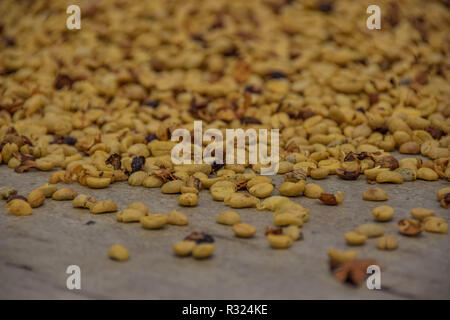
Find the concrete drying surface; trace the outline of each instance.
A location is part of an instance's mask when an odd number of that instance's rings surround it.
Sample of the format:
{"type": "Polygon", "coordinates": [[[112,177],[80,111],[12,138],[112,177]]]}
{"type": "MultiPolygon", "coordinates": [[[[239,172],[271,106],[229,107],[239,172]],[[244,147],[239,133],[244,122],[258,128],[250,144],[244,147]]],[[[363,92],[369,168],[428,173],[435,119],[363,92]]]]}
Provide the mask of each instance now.
{"type": "MultiPolygon", "coordinates": [[[[176,195],[164,195],[157,189],[130,186],[126,183],[117,183],[103,190],[91,190],[76,184],[70,184],[76,191],[93,195],[99,200],[112,199],[122,208],[134,201],[143,201],[153,213],[166,213],[176,208],[188,215],[191,223],[186,227],[169,226],[157,231],[144,230],[138,223],[130,224],[116,223],[114,214],[92,215],[87,210],[71,208],[71,201],[55,201],[47,199],[42,207],[34,209],[33,215],[25,217],[12,216],[3,209],[5,201],[1,200],[0,217],[0,298],[39,299],[89,299],[93,298],[148,299],[359,299],[450,298],[450,236],[425,232],[417,238],[409,238],[399,235],[396,228],[397,221],[410,216],[409,212],[412,207],[424,207],[434,209],[437,215],[449,220],[449,211],[441,207],[436,199],[436,190],[449,185],[447,181],[426,182],[418,181],[397,185],[380,185],[388,192],[389,200],[383,203],[396,209],[394,220],[383,224],[387,233],[397,235],[400,248],[391,252],[377,250],[376,239],[369,239],[365,245],[357,248],[359,258],[374,258],[385,267],[382,273],[382,290],[368,290],[364,283],[359,289],[337,282],[329,271],[326,252],[329,247],[348,249],[344,239],[344,233],[363,223],[372,222],[371,210],[382,203],[362,201],[362,192],[370,187],[361,176],[358,181],[344,181],[332,177],[316,182],[330,192],[344,190],[344,202],[336,207],[328,207],[316,200],[300,197],[293,199],[311,210],[310,220],[303,228],[304,240],[295,242],[289,250],[275,250],[270,248],[264,236],[264,228],[272,224],[272,215],[268,211],[260,212],[255,209],[238,209],[243,221],[256,225],[258,232],[254,239],[236,239],[230,227],[215,223],[216,215],[226,208],[223,203],[212,201],[208,191],[201,191],[199,205],[194,208],[179,208],[176,195]],[[192,231],[204,231],[215,236],[216,251],[212,259],[198,261],[192,258],[178,258],[172,254],[172,244],[182,239],[192,231]],[[122,263],[111,261],[107,256],[108,246],[118,242],[130,249],[131,259],[122,263]],[[66,287],[66,267],[74,264],[81,267],[81,290],[70,291],[66,287]]],[[[0,166],[0,186],[14,186],[22,195],[47,182],[49,173],[33,172],[18,174],[4,166],[0,166]]],[[[278,186],[282,177],[276,177],[278,186]]]]}

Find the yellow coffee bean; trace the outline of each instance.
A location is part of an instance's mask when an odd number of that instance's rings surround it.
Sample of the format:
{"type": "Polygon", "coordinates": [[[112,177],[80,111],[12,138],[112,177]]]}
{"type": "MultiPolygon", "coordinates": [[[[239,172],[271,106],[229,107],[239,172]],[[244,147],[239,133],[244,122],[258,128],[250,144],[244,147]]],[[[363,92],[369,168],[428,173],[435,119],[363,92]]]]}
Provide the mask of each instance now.
{"type": "Polygon", "coordinates": [[[264,183],[271,184],[272,184],[272,179],[266,176],[256,176],[248,181],[246,185],[247,189],[248,189],[258,184],[264,183]]]}
{"type": "Polygon", "coordinates": [[[57,191],[58,190],[56,186],[47,184],[44,185],[38,188],[37,189],[41,190],[46,198],[48,198],[52,197],[53,193],[57,191]]]}
{"type": "Polygon", "coordinates": [[[117,206],[113,201],[109,200],[104,200],[106,201],[102,201],[96,202],[90,206],[90,211],[92,214],[96,214],[113,212],[117,211],[117,206]]]}
{"type": "Polygon", "coordinates": [[[377,241],[377,247],[381,250],[394,250],[398,247],[398,243],[396,237],[389,235],[388,235],[380,237],[377,241]]]}
{"type": "Polygon", "coordinates": [[[182,241],[175,243],[173,246],[173,250],[178,256],[182,256],[183,257],[191,255],[192,252],[196,246],[196,243],[193,241],[182,241]]]}
{"type": "Polygon", "coordinates": [[[274,220],[274,224],[277,226],[289,226],[287,225],[301,226],[303,225],[303,221],[297,214],[286,212],[288,213],[280,213],[275,215],[274,220]]]}
{"type": "Polygon", "coordinates": [[[448,224],[446,220],[442,218],[438,217],[430,216],[431,217],[426,217],[423,221],[423,229],[426,231],[436,233],[448,233],[448,224]]]}
{"type": "Polygon", "coordinates": [[[321,194],[325,192],[324,191],[319,185],[315,184],[307,184],[305,187],[304,195],[309,198],[316,199],[320,198],[321,194]]]}
{"type": "Polygon", "coordinates": [[[298,217],[302,219],[303,222],[307,222],[309,218],[309,210],[298,204],[293,202],[288,202],[279,208],[274,212],[274,216],[276,216],[280,214],[284,214],[288,213],[293,214],[298,217]]]}
{"type": "Polygon", "coordinates": [[[74,198],[72,202],[72,206],[75,208],[84,208],[89,209],[95,202],[96,204],[96,200],[94,197],[83,194],[79,194],[74,198]]]}
{"type": "Polygon", "coordinates": [[[376,179],[380,173],[387,172],[389,172],[389,168],[371,168],[373,169],[368,169],[364,171],[364,175],[369,179],[372,180],[376,180],[376,179]]]}
{"type": "Polygon", "coordinates": [[[187,216],[180,212],[176,210],[173,210],[168,214],[167,221],[168,224],[181,226],[188,225],[189,223],[187,216]]]}
{"type": "Polygon", "coordinates": [[[363,234],[353,231],[345,233],[345,237],[347,244],[352,245],[361,245],[365,243],[367,239],[367,235],[363,234]]]}
{"type": "Polygon", "coordinates": [[[353,250],[344,251],[340,251],[333,248],[329,248],[331,249],[328,249],[328,256],[330,260],[331,261],[340,264],[351,261],[355,260],[357,256],[357,252],[353,250]]]}
{"type": "Polygon", "coordinates": [[[193,187],[186,186],[182,186],[180,190],[182,194],[183,193],[193,193],[198,194],[199,192],[199,190],[197,188],[193,187]]]}
{"type": "Polygon", "coordinates": [[[163,180],[155,176],[149,176],[145,178],[142,183],[143,186],[149,188],[157,188],[162,186],[163,184],[163,180]]]}
{"type": "Polygon", "coordinates": [[[39,189],[35,189],[28,194],[27,198],[28,202],[33,209],[42,205],[45,199],[45,196],[43,192],[39,189]]]}
{"type": "Polygon", "coordinates": [[[258,210],[266,210],[275,211],[285,205],[288,204],[292,203],[292,202],[289,198],[280,196],[272,196],[262,201],[257,207],[258,210]]]}
{"type": "Polygon", "coordinates": [[[126,207],[129,209],[135,209],[139,211],[144,215],[147,215],[149,212],[149,210],[147,206],[142,202],[132,202],[126,207]]]}
{"type": "Polygon", "coordinates": [[[292,237],[287,235],[279,234],[281,235],[271,234],[267,234],[267,239],[272,247],[278,249],[282,249],[290,247],[294,241],[292,237]]]}
{"type": "Polygon", "coordinates": [[[131,174],[128,179],[128,183],[132,186],[141,186],[146,178],[148,177],[148,174],[146,172],[142,171],[138,171],[131,174]]]}
{"type": "Polygon", "coordinates": [[[320,167],[322,168],[311,169],[310,172],[310,177],[317,180],[326,178],[329,174],[330,170],[329,169],[325,167],[320,167]]]}
{"type": "Polygon", "coordinates": [[[105,188],[110,185],[112,179],[108,178],[91,177],[87,177],[86,182],[88,187],[97,189],[104,188],[105,188]]]}
{"type": "Polygon", "coordinates": [[[429,168],[423,167],[417,170],[417,179],[419,179],[429,181],[434,181],[439,179],[439,177],[437,173],[433,170],[429,168]]]}
{"type": "Polygon", "coordinates": [[[304,180],[300,180],[299,182],[291,182],[287,181],[281,184],[278,188],[279,191],[281,195],[286,196],[292,197],[297,196],[303,194],[305,187],[306,184],[304,180]]]}
{"type": "Polygon", "coordinates": [[[181,192],[181,188],[184,184],[185,183],[181,180],[173,180],[165,183],[161,188],[161,192],[167,194],[172,194],[179,193],[181,192]]]}
{"type": "Polygon", "coordinates": [[[380,173],[379,173],[376,178],[376,182],[381,183],[389,183],[402,184],[403,182],[403,178],[401,174],[397,172],[393,171],[384,171],[380,173]]]}
{"type": "Polygon", "coordinates": [[[197,259],[204,259],[209,257],[213,254],[215,249],[215,245],[213,244],[207,243],[203,243],[195,246],[192,252],[193,257],[197,259]]]}
{"type": "Polygon", "coordinates": [[[434,216],[435,211],[431,209],[421,208],[412,208],[410,212],[412,216],[416,219],[420,221],[422,221],[426,218],[432,216],[434,216]]]}
{"type": "Polygon", "coordinates": [[[283,234],[288,236],[290,237],[295,241],[303,238],[302,233],[299,227],[295,225],[290,225],[283,230],[283,234]]]}
{"type": "Polygon", "coordinates": [[[140,219],[140,222],[143,228],[148,229],[159,229],[163,227],[167,224],[168,219],[167,215],[159,214],[150,214],[147,216],[145,216],[140,219]]]}
{"type": "Polygon", "coordinates": [[[280,174],[284,174],[289,172],[293,170],[293,163],[292,163],[288,161],[280,161],[279,163],[278,172],[276,173],[280,174]]]}
{"type": "Polygon", "coordinates": [[[258,183],[258,184],[251,186],[253,187],[248,188],[249,193],[254,196],[260,198],[265,198],[271,195],[272,191],[273,191],[274,187],[271,183],[258,183]]]}
{"type": "Polygon", "coordinates": [[[178,200],[181,205],[184,206],[196,206],[198,203],[198,195],[195,193],[182,193],[178,200]]]}
{"type": "Polygon", "coordinates": [[[214,200],[220,201],[224,201],[224,200],[227,196],[236,192],[237,188],[236,184],[230,181],[216,181],[210,188],[210,193],[214,200]]]}
{"type": "Polygon", "coordinates": [[[216,222],[218,223],[232,226],[239,223],[241,219],[239,215],[239,214],[233,211],[224,211],[217,216],[216,222]]]}
{"type": "Polygon", "coordinates": [[[108,255],[112,260],[121,261],[125,261],[129,259],[129,253],[128,249],[121,245],[117,244],[115,244],[110,247],[108,251],[108,255]]]}
{"type": "Polygon", "coordinates": [[[53,193],[52,198],[54,200],[59,200],[57,201],[64,200],[72,200],[77,196],[77,192],[70,188],[62,188],[53,193]]]}
{"type": "Polygon", "coordinates": [[[118,222],[122,222],[126,223],[133,222],[140,222],[140,219],[146,215],[141,211],[136,209],[127,208],[117,213],[116,218],[118,222]]]}
{"type": "Polygon", "coordinates": [[[384,228],[380,225],[379,224],[367,223],[368,224],[363,224],[359,226],[355,229],[355,232],[365,235],[370,238],[382,236],[384,233],[384,228]]]}
{"type": "Polygon", "coordinates": [[[388,199],[387,194],[383,189],[377,188],[369,188],[363,192],[363,200],[370,201],[384,201],[388,199]]]}
{"type": "Polygon", "coordinates": [[[231,193],[233,194],[229,194],[224,200],[224,203],[228,206],[232,207],[233,208],[243,208],[256,207],[259,203],[259,202],[258,198],[252,196],[247,194],[239,193],[231,193]]]}
{"type": "Polygon", "coordinates": [[[246,223],[239,223],[234,225],[233,226],[233,230],[236,236],[239,237],[248,238],[253,237],[256,233],[256,228],[253,226],[246,223]]]}
{"type": "Polygon", "coordinates": [[[394,210],[392,207],[388,206],[381,206],[374,208],[372,211],[372,213],[375,219],[379,221],[387,221],[391,220],[394,215],[394,210]]]}
{"type": "Polygon", "coordinates": [[[32,213],[32,209],[29,203],[21,199],[14,199],[6,204],[5,206],[5,210],[13,214],[14,215],[20,216],[31,215],[32,213]]]}
{"type": "Polygon", "coordinates": [[[56,164],[55,163],[54,161],[50,159],[40,158],[38,160],[37,158],[35,162],[36,164],[38,169],[42,171],[48,171],[54,168],[56,164]]]}

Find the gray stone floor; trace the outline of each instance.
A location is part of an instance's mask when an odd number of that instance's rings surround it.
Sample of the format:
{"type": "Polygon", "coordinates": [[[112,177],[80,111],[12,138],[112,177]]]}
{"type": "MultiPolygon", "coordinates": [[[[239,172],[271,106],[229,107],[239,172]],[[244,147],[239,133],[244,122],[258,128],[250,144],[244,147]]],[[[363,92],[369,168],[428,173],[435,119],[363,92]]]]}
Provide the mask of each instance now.
{"type": "MultiPolygon", "coordinates": [[[[166,213],[176,208],[188,215],[191,223],[186,227],[168,226],[161,230],[151,231],[142,229],[139,224],[121,224],[116,222],[114,214],[92,215],[86,210],[72,208],[70,201],[60,202],[48,200],[29,217],[16,217],[5,212],[3,200],[0,209],[0,298],[5,299],[98,299],[281,299],[359,299],[450,298],[450,243],[448,235],[424,233],[419,238],[408,238],[398,234],[399,248],[391,253],[376,249],[376,240],[370,239],[364,246],[356,248],[360,258],[374,258],[385,267],[382,273],[382,290],[368,290],[365,285],[356,288],[336,282],[328,268],[326,251],[330,247],[348,249],[344,240],[344,233],[363,223],[372,221],[371,209],[381,204],[362,201],[362,192],[370,186],[362,179],[351,183],[331,177],[317,183],[330,192],[344,190],[345,201],[337,207],[327,207],[316,200],[300,197],[293,199],[311,210],[310,220],[303,228],[304,240],[296,242],[289,250],[275,250],[270,248],[263,234],[265,227],[272,224],[271,213],[248,209],[238,210],[243,220],[256,226],[259,233],[252,239],[236,239],[231,228],[215,223],[216,215],[226,208],[222,203],[212,201],[207,190],[200,192],[200,204],[194,208],[179,208],[177,196],[162,195],[159,189],[148,189],[119,183],[102,190],[90,190],[75,184],[71,185],[77,191],[92,194],[100,200],[112,199],[122,208],[132,201],[144,201],[153,213],[166,213]],[[212,234],[216,240],[216,251],[213,258],[203,261],[173,256],[171,245],[193,231],[203,231],[212,234]],[[123,263],[111,261],[107,256],[108,247],[115,243],[124,244],[130,251],[132,259],[123,263]],[[81,267],[81,290],[69,291],[66,287],[66,267],[73,264],[81,267]],[[85,224],[92,220],[96,224],[85,224]]],[[[436,199],[436,190],[450,184],[443,180],[435,182],[416,181],[399,185],[381,185],[389,194],[389,200],[384,203],[395,208],[394,221],[383,223],[387,234],[397,234],[396,221],[409,216],[410,208],[423,207],[435,209],[437,215],[449,220],[449,211],[442,208],[436,199]]],[[[0,166],[0,186],[14,186],[23,195],[47,181],[49,173],[33,172],[17,174],[4,166],[0,166]]],[[[274,179],[279,184],[281,176],[274,179]]]]}

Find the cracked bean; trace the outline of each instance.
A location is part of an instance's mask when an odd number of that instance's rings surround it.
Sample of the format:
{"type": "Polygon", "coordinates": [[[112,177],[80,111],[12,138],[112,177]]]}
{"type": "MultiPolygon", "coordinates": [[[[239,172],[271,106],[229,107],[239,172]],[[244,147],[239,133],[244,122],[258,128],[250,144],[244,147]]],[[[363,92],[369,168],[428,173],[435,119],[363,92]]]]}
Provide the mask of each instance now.
{"type": "Polygon", "coordinates": [[[319,198],[324,204],[329,205],[335,205],[339,204],[343,201],[344,195],[342,191],[337,191],[335,195],[326,193],[322,193],[319,198]]]}
{"type": "Polygon", "coordinates": [[[410,236],[416,236],[420,234],[422,229],[421,223],[419,221],[411,219],[403,219],[398,222],[398,228],[399,232],[405,235],[410,236]]]}
{"type": "Polygon", "coordinates": [[[450,187],[445,187],[443,188],[439,190],[438,189],[437,196],[437,200],[439,200],[439,201],[443,199],[446,195],[450,193],[450,187]]]}

